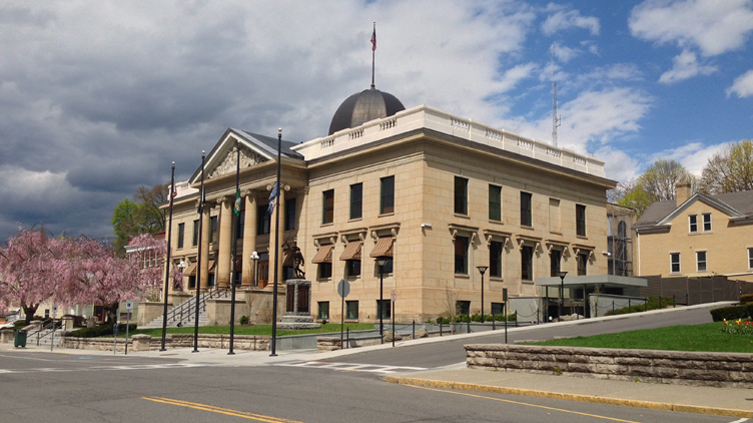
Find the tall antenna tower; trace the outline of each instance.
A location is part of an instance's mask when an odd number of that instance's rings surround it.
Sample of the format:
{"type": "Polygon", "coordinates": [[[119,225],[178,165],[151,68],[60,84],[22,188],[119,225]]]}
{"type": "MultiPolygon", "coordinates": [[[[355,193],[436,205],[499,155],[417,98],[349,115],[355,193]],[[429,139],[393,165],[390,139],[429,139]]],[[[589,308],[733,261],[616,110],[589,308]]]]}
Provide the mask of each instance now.
{"type": "Polygon", "coordinates": [[[551,50],[551,58],[552,80],[553,101],[552,120],[553,129],[552,132],[552,145],[556,148],[558,144],[557,139],[557,129],[561,124],[561,118],[558,114],[557,89],[557,85],[554,76],[554,52],[553,48],[554,46],[552,43],[551,50]]]}

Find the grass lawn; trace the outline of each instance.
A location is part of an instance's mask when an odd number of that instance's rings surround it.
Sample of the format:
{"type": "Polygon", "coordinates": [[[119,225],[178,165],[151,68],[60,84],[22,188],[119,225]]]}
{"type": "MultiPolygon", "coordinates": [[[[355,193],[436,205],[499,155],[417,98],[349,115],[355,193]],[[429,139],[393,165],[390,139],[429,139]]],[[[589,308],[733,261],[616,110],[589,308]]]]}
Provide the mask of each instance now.
{"type": "Polygon", "coordinates": [[[580,337],[533,343],[537,345],[564,346],[602,348],[641,349],[687,351],[753,353],[753,335],[734,335],[721,332],[722,322],[716,322],[707,324],[669,327],[649,330],[632,331],[613,334],[599,335],[588,337],[580,337]]]}
{"type": "MultiPolygon", "coordinates": [[[[283,336],[336,332],[340,332],[341,326],[340,324],[327,323],[322,325],[320,329],[300,330],[277,330],[277,336],[283,336]]],[[[262,335],[271,336],[272,332],[272,325],[261,325],[247,326],[235,325],[235,335],[262,335]]],[[[209,326],[199,327],[199,334],[230,334],[230,325],[226,326],[209,326]]],[[[140,334],[144,334],[156,337],[162,337],[162,328],[157,329],[138,329],[129,333],[129,336],[140,334]]],[[[356,330],[363,330],[374,329],[374,323],[350,323],[345,325],[345,329],[356,330]]],[[[194,334],[194,329],[193,325],[188,327],[174,328],[167,328],[167,334],[194,334]]],[[[121,338],[125,338],[125,332],[121,331],[118,336],[121,338]]]]}

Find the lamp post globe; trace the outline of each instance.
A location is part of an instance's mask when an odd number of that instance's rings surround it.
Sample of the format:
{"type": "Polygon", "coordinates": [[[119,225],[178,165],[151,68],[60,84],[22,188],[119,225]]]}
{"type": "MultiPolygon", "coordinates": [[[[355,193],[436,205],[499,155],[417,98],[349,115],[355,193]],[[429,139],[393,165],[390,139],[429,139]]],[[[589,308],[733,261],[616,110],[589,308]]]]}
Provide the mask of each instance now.
{"type": "Polygon", "coordinates": [[[253,276],[253,285],[254,287],[258,286],[258,267],[257,265],[260,258],[257,251],[253,251],[249,258],[254,262],[253,269],[254,269],[253,276]]]}

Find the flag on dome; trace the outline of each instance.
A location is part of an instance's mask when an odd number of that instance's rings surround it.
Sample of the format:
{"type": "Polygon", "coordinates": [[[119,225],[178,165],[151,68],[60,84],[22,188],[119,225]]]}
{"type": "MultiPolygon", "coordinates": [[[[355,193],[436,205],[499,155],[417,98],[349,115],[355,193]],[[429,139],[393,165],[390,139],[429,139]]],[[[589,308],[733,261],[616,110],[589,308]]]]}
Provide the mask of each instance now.
{"type": "Polygon", "coordinates": [[[376,34],[375,23],[374,26],[373,32],[371,38],[372,47],[372,51],[375,51],[376,49],[376,34]]]}

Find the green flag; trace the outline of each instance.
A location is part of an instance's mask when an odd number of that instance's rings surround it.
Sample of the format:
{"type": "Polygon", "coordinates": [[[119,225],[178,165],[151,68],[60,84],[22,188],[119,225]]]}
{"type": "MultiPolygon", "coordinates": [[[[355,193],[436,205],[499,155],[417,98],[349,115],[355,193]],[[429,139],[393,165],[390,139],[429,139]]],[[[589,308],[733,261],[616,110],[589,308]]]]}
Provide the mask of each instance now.
{"type": "Polygon", "coordinates": [[[236,215],[240,216],[241,206],[241,194],[239,189],[237,192],[236,201],[235,199],[234,211],[236,215]]]}

